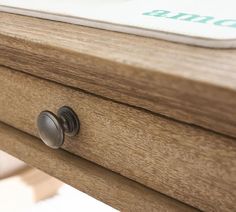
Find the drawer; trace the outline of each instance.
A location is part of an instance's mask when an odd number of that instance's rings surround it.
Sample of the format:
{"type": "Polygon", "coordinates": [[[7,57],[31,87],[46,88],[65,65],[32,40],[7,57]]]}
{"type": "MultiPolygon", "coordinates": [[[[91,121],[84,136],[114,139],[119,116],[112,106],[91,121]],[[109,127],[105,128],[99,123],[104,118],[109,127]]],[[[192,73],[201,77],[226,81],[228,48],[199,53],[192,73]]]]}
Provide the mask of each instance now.
{"type": "Polygon", "coordinates": [[[236,49],[218,49],[202,48],[154,39],[90,28],[52,21],[5,13],[0,13],[0,64],[14,69],[80,89],[118,101],[170,117],[185,122],[203,127],[236,138],[236,115],[235,111],[236,105],[236,74],[235,70],[236,64],[236,49]]]}
{"type": "Polygon", "coordinates": [[[145,187],[135,182],[103,168],[81,158],[75,156],[62,150],[54,151],[48,148],[44,145],[36,138],[13,128],[0,123],[0,139],[5,142],[0,142],[0,149],[1,149],[19,158],[28,164],[37,168],[49,174],[98,199],[121,211],[167,211],[172,212],[193,211],[197,211],[197,210],[180,202],[145,187]]]}
{"type": "Polygon", "coordinates": [[[0,87],[1,91],[0,102],[0,117],[1,121],[25,132],[38,137],[36,122],[37,117],[41,111],[48,110],[55,112],[63,105],[71,106],[80,118],[81,126],[79,135],[72,138],[66,138],[63,148],[68,151],[111,170],[151,188],[202,210],[213,211],[235,211],[236,193],[236,145],[235,140],[216,133],[168,119],[146,111],[118,103],[78,90],[67,87],[59,84],[1,67],[0,72],[0,87]]]}

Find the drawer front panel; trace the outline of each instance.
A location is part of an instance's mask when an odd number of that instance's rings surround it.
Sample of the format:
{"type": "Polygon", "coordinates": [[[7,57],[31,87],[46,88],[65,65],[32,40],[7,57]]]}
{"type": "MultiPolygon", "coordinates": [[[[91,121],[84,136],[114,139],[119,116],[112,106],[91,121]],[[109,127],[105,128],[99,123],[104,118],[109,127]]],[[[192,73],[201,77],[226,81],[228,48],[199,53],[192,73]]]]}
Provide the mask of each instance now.
{"type": "Polygon", "coordinates": [[[180,212],[193,212],[197,210],[178,201],[170,198],[164,195],[147,188],[142,185],[117,174],[88,161],[62,150],[54,151],[41,144],[36,138],[13,128],[0,123],[0,140],[5,142],[0,142],[0,149],[1,149],[11,154],[24,161],[28,164],[42,170],[50,175],[55,177],[92,196],[112,206],[113,207],[122,211],[146,211],[151,212],[157,211],[180,212]]]}
{"type": "Polygon", "coordinates": [[[236,104],[236,93],[235,82],[236,50],[220,50],[196,47],[158,40],[90,28],[11,14],[3,13],[0,16],[0,46],[1,52],[0,63],[18,70],[94,93],[122,102],[136,106],[180,120],[236,137],[236,115],[234,111],[236,104]]]}
{"type": "Polygon", "coordinates": [[[0,87],[1,91],[0,102],[0,117],[1,121],[33,135],[38,136],[36,124],[36,118],[41,111],[48,110],[55,112],[63,105],[67,105],[74,109],[81,121],[81,129],[79,135],[74,138],[66,138],[63,148],[78,155],[156,190],[203,210],[214,211],[232,211],[235,207],[236,197],[235,193],[236,177],[236,145],[235,140],[195,127],[180,123],[140,110],[104,99],[54,83],[4,68],[0,68],[0,87]]]}

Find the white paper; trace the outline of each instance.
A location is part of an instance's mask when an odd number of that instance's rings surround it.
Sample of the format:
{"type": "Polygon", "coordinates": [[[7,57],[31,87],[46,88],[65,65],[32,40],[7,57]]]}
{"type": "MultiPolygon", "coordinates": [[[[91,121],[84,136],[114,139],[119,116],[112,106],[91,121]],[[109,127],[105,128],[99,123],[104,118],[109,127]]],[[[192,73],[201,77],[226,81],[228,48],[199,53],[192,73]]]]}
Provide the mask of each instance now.
{"type": "Polygon", "coordinates": [[[236,1],[234,0],[153,0],[58,0],[43,0],[39,1],[33,0],[0,0],[0,11],[10,12],[33,16],[76,24],[129,33],[179,42],[196,45],[215,47],[236,47],[236,1]]]}

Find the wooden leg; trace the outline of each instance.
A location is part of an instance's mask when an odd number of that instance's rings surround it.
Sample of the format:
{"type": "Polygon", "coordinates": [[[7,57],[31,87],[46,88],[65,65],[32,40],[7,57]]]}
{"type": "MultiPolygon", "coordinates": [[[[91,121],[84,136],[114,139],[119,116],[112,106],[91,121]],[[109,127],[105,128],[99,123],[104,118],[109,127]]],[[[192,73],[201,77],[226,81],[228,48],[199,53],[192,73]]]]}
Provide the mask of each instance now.
{"type": "Polygon", "coordinates": [[[8,177],[9,177],[17,171],[21,170],[22,168],[26,167],[26,164],[23,162],[8,154],[2,151],[0,151],[0,179],[2,179],[8,177]]]}
{"type": "Polygon", "coordinates": [[[32,168],[27,168],[17,174],[11,177],[0,180],[0,211],[18,211],[28,207],[32,205],[36,202],[47,198],[56,194],[58,190],[62,184],[62,182],[36,169],[32,168]]]}

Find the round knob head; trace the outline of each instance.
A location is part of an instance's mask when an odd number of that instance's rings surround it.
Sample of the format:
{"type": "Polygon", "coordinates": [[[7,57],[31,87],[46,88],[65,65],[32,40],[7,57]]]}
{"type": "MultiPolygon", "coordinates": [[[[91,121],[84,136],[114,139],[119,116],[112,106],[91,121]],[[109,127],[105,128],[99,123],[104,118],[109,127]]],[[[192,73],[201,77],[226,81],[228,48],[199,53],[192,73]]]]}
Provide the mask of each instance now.
{"type": "Polygon", "coordinates": [[[40,138],[41,138],[44,143],[50,147],[56,149],[62,146],[64,142],[64,132],[62,124],[58,118],[52,113],[48,111],[44,111],[40,113],[37,120],[37,124],[40,138]]]}

